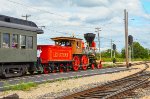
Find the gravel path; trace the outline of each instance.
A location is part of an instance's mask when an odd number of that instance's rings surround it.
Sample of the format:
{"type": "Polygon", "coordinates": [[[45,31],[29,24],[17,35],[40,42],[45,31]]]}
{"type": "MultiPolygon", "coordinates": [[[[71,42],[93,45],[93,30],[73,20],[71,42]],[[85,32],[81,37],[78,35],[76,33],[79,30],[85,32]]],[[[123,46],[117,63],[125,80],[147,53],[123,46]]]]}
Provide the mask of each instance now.
{"type": "Polygon", "coordinates": [[[19,95],[19,98],[32,99],[39,99],[44,98],[51,99],[62,96],[77,92],[90,88],[100,85],[109,81],[110,81],[122,78],[129,75],[133,74],[141,70],[141,68],[144,68],[144,65],[138,65],[130,68],[137,68],[139,69],[134,69],[127,71],[120,72],[116,73],[109,74],[97,75],[89,77],[83,77],[75,79],[64,80],[62,81],[58,81],[51,83],[46,83],[38,85],[38,87],[36,88],[34,88],[29,91],[9,91],[1,92],[0,94],[0,98],[4,97],[5,96],[10,95],[15,93],[19,95]]]}

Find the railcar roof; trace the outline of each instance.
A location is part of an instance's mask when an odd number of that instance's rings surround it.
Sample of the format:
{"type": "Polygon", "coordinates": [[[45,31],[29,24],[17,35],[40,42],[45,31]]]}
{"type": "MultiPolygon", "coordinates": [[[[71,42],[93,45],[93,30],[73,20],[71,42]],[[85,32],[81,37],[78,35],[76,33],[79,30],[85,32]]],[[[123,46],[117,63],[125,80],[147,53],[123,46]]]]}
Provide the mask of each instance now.
{"type": "Polygon", "coordinates": [[[12,23],[24,25],[32,27],[37,27],[37,26],[34,22],[25,20],[12,17],[3,15],[0,15],[0,21],[2,21],[12,23]]]}
{"type": "Polygon", "coordinates": [[[15,29],[29,31],[35,32],[39,34],[42,34],[43,32],[43,30],[37,27],[38,26],[34,23],[33,22],[20,19],[15,18],[2,15],[0,15],[0,27],[10,28],[15,29]]]}
{"type": "Polygon", "coordinates": [[[78,40],[82,40],[83,39],[72,37],[57,37],[53,38],[50,38],[55,41],[62,40],[68,40],[73,41],[74,39],[74,41],[78,40]]]}

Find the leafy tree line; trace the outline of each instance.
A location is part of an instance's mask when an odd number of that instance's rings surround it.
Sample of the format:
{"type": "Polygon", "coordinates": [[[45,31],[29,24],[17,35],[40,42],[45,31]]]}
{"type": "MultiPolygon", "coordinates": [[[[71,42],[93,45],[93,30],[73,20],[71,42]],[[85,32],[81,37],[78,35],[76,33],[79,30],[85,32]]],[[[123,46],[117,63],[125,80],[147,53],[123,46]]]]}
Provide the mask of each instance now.
{"type": "MultiPolygon", "coordinates": [[[[133,46],[132,44],[133,49],[131,48],[133,52],[132,53],[133,56],[132,57],[134,56],[135,60],[137,58],[146,59],[150,58],[149,51],[150,53],[150,50],[145,48],[137,42],[133,42],[133,46]]],[[[101,57],[104,58],[111,58],[111,49],[107,49],[107,50],[101,52],[101,57]]],[[[116,58],[125,58],[125,49],[123,48],[121,52],[115,51],[115,53],[116,58]]],[[[115,55],[113,54],[114,52],[114,51],[112,51],[112,55],[115,55]]],[[[99,54],[97,54],[97,57],[99,57],[99,54]]]]}
{"type": "MultiPolygon", "coordinates": [[[[133,47],[132,45],[133,49],[133,53],[132,51],[134,58],[142,58],[140,59],[149,58],[150,57],[149,54],[149,50],[140,45],[138,42],[133,42],[133,47]]],[[[122,58],[125,58],[125,49],[122,49],[121,54],[122,58]]]]}

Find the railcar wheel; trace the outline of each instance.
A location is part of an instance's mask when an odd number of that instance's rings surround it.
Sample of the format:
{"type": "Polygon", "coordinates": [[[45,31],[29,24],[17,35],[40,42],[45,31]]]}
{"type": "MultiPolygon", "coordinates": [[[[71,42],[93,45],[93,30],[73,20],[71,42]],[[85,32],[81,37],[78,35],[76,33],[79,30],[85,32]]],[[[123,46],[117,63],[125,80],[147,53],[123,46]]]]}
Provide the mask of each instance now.
{"type": "Polygon", "coordinates": [[[34,71],[27,71],[31,74],[34,74],[34,71]]]}
{"type": "Polygon", "coordinates": [[[59,69],[60,72],[64,72],[64,65],[62,64],[60,64],[59,69]]]}
{"type": "Polygon", "coordinates": [[[38,74],[41,74],[42,72],[43,71],[38,71],[38,74]]]}
{"type": "Polygon", "coordinates": [[[20,70],[20,76],[23,76],[24,72],[22,67],[20,70]]]}
{"type": "Polygon", "coordinates": [[[73,57],[74,62],[73,63],[73,69],[74,71],[78,71],[80,63],[80,57],[76,55],[76,56],[73,57]]]}
{"type": "Polygon", "coordinates": [[[88,59],[89,60],[87,56],[85,55],[83,55],[81,59],[81,63],[83,71],[84,70],[86,70],[88,66],[87,67],[88,63],[88,59]]]}
{"type": "Polygon", "coordinates": [[[95,69],[95,64],[92,63],[91,65],[91,69],[95,69]]]}

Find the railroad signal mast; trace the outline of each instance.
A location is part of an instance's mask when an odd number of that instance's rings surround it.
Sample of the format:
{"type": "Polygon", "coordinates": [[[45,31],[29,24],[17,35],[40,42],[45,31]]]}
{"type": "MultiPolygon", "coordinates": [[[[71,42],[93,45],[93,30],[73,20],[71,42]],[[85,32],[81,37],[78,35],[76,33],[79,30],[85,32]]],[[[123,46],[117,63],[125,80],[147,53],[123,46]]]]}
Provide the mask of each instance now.
{"type": "MultiPolygon", "coordinates": [[[[131,35],[129,35],[128,38],[129,52],[129,62],[131,62],[131,53],[133,53],[132,50],[133,52],[132,48],[133,50],[133,36],[131,35]]],[[[131,65],[131,63],[128,64],[131,65]]]]}
{"type": "Polygon", "coordinates": [[[116,47],[116,44],[113,44],[113,48],[114,54],[113,63],[117,62],[116,61],[115,56],[116,47]]]}

